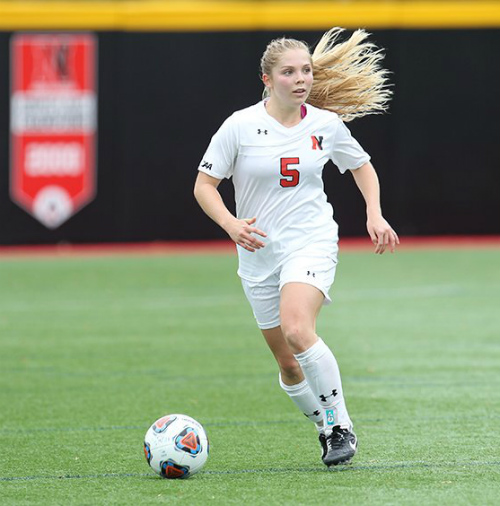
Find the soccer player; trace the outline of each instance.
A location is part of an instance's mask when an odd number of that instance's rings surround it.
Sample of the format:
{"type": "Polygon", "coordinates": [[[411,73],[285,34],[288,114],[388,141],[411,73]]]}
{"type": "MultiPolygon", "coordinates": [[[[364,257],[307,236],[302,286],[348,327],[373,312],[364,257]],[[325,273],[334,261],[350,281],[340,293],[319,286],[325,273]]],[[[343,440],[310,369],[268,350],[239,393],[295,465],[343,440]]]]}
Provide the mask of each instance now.
{"type": "Polygon", "coordinates": [[[238,272],[258,325],[278,364],[280,385],[298,407],[316,426],[322,448],[322,461],[328,466],[349,462],[356,452],[357,439],[346,407],[338,364],[331,350],[316,333],[316,321],[322,305],[330,303],[329,291],[335,276],[338,247],[338,227],[324,191],[322,172],[326,162],[331,159],[342,173],[350,171],[366,202],[368,232],[375,246],[375,253],[382,254],[387,249],[394,251],[400,239],[381,213],[378,178],[368,155],[351,135],[343,121],[385,110],[390,95],[386,82],[386,71],[379,66],[382,55],[372,44],[365,41],[367,33],[358,29],[346,42],[337,42],[341,29],[336,28],[325,33],[312,54],[305,42],[281,37],[269,43],[261,59],[261,74],[264,87],[264,100],[231,115],[214,135],[200,165],[194,191],[196,199],[206,214],[224,229],[237,246],[239,261],[238,272]],[[235,190],[236,216],[229,212],[218,190],[221,180],[232,177],[235,190]]]}

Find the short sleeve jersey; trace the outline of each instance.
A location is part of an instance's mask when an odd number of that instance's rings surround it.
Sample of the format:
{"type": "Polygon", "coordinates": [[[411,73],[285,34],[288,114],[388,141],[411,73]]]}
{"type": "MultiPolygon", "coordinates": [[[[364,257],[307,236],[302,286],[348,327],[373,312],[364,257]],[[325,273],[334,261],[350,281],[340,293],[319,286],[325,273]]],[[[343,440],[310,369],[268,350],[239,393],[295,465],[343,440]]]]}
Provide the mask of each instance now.
{"type": "Polygon", "coordinates": [[[338,227],[333,218],[333,208],[327,201],[322,178],[323,167],[331,159],[341,172],[358,168],[371,159],[350,133],[345,125],[335,113],[306,105],[307,113],[300,123],[290,128],[284,126],[267,113],[264,100],[254,105],[236,112],[225,121],[213,137],[198,169],[216,179],[233,178],[237,217],[241,219],[257,217],[255,226],[268,234],[263,241],[267,246],[252,253],[238,246],[239,264],[238,275],[244,279],[256,282],[264,280],[286,262],[287,256],[315,243],[318,247],[318,251],[327,255],[335,252],[338,239],[338,227]]]}

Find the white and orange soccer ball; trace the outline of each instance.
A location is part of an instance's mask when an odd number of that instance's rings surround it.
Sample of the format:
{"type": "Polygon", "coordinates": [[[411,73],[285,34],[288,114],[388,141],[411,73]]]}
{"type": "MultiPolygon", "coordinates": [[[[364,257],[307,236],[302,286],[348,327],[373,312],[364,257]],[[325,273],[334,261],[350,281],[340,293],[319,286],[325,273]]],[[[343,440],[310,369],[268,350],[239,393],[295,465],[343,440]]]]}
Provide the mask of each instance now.
{"type": "Polygon", "coordinates": [[[181,414],[171,414],[163,417],[154,422],[145,435],[144,448],[146,459],[151,468],[162,477],[169,479],[186,478],[198,472],[204,465],[207,459],[209,451],[209,442],[205,431],[202,425],[191,417],[181,414]]]}

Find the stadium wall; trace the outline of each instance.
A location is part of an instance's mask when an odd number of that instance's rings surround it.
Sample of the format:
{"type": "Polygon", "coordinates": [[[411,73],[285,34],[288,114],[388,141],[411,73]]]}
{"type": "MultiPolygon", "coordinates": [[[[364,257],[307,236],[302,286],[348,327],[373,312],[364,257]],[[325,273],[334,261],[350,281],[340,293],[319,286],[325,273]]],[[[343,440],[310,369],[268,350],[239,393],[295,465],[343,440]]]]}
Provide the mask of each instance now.
{"type": "MultiPolygon", "coordinates": [[[[500,7],[488,2],[458,3],[444,9],[439,4],[426,2],[383,3],[360,2],[336,4],[331,2],[214,2],[166,3],[146,2],[0,3],[0,245],[221,239],[225,236],[199,209],[191,194],[197,166],[212,135],[229,113],[260,100],[261,88],[257,64],[268,40],[285,34],[314,44],[329,26],[367,27],[375,43],[386,50],[385,66],[393,73],[394,97],[389,114],[359,119],[348,126],[371,156],[381,179],[384,212],[401,235],[500,234],[499,170],[500,166],[500,7]],[[10,42],[13,33],[48,32],[94,32],[98,42],[98,89],[97,194],[91,202],[57,229],[48,229],[14,203],[9,192],[9,76],[10,42]]],[[[343,237],[365,234],[363,201],[349,175],[342,176],[329,164],[325,170],[325,187],[334,206],[343,237]]],[[[227,201],[232,202],[231,184],[220,186],[227,201]]]]}

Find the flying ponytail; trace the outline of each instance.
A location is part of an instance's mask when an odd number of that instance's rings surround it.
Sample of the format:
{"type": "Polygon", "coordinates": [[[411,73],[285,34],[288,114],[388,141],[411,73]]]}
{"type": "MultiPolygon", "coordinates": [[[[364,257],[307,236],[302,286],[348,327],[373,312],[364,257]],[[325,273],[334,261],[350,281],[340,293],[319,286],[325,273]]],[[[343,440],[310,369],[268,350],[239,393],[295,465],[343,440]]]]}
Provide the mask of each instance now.
{"type": "MultiPolygon", "coordinates": [[[[324,34],[316,46],[311,56],[314,79],[311,92],[307,100],[313,106],[335,112],[346,122],[358,117],[385,112],[392,94],[387,81],[388,71],[380,66],[384,56],[382,50],[366,40],[369,34],[363,30],[357,30],[345,42],[339,42],[340,36],[344,29],[335,27],[324,34]]],[[[269,75],[282,54],[288,49],[303,49],[311,53],[306,43],[294,39],[283,38],[270,41],[261,59],[261,72],[269,75]]],[[[264,91],[264,96],[268,96],[267,87],[264,91]]]]}
{"type": "Polygon", "coordinates": [[[384,56],[382,50],[377,48],[373,43],[365,41],[369,34],[363,30],[356,30],[347,41],[338,43],[339,36],[344,30],[340,28],[333,28],[324,34],[312,53],[313,72],[314,78],[312,89],[307,102],[314,106],[336,112],[345,122],[365,115],[386,112],[392,92],[388,88],[387,77],[388,71],[381,67],[380,63],[384,56]]]}

